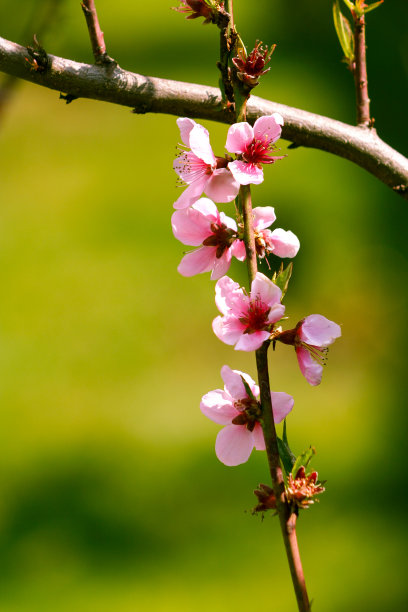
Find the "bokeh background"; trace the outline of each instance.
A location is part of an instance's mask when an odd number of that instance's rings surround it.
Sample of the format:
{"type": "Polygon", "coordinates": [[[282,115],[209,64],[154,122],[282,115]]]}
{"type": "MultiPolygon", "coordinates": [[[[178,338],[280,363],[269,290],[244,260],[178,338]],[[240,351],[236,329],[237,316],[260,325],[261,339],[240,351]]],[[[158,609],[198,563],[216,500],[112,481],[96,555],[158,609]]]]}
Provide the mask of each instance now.
{"type": "MultiPolygon", "coordinates": [[[[236,352],[219,342],[209,326],[215,314],[214,286],[207,275],[185,280],[175,271],[185,247],[174,239],[169,226],[173,200],[178,196],[171,164],[179,137],[174,116],[134,115],[128,109],[85,99],[65,105],[55,92],[21,82],[0,115],[1,426],[0,431],[0,611],[9,612],[245,611],[259,607],[287,612],[296,608],[276,518],[251,516],[257,483],[269,481],[264,453],[254,452],[247,465],[225,468],[214,456],[214,440],[219,427],[202,416],[198,404],[203,393],[221,386],[220,369],[224,363],[255,375],[253,355],[236,352]]],[[[317,311],[342,324],[343,336],[332,349],[321,387],[310,388],[301,376],[292,349],[281,345],[271,359],[272,389],[293,394],[296,406],[288,419],[288,436],[297,453],[312,444],[318,449],[313,465],[328,485],[320,504],[301,515],[299,536],[308,587],[316,612],[401,611],[408,603],[406,573],[406,343],[407,203],[373,177],[349,162],[319,151],[299,149],[265,172],[266,181],[253,191],[255,204],[276,206],[277,226],[296,232],[302,243],[286,303],[292,322],[317,311]]],[[[331,2],[235,1],[235,20],[249,48],[257,39],[278,44],[270,70],[256,94],[348,122],[354,122],[353,79],[344,66],[332,23],[331,2]]],[[[144,74],[217,85],[218,30],[169,10],[177,1],[142,2],[98,0],[97,6],[109,53],[125,68],[144,74]]],[[[407,155],[406,124],[408,9],[406,1],[388,0],[368,17],[369,88],[377,130],[386,141],[407,155]]],[[[36,30],[47,51],[80,61],[93,62],[80,1],[0,1],[1,36],[26,44],[36,30]]],[[[207,122],[216,151],[223,151],[227,126],[207,122]]],[[[244,270],[236,264],[230,274],[244,283],[244,270]]]]}

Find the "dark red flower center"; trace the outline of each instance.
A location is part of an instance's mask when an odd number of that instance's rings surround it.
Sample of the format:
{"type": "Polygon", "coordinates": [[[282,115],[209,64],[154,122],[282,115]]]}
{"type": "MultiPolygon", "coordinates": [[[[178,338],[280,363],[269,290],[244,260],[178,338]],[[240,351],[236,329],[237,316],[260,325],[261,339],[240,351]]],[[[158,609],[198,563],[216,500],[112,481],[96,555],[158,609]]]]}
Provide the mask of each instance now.
{"type": "Polygon", "coordinates": [[[270,311],[270,307],[263,303],[258,296],[255,299],[251,300],[246,313],[238,320],[246,326],[245,333],[252,333],[256,331],[262,331],[268,329],[271,324],[268,321],[268,315],[270,311]]]}
{"type": "Polygon", "coordinates": [[[256,165],[265,164],[269,164],[274,163],[275,159],[271,157],[272,146],[269,139],[266,136],[263,140],[259,139],[254,139],[246,148],[242,155],[243,161],[256,165]]]}
{"type": "Polygon", "coordinates": [[[239,412],[239,413],[232,421],[233,424],[240,425],[245,425],[248,430],[252,432],[255,427],[257,421],[258,422],[261,415],[261,408],[259,403],[255,400],[249,397],[235,401],[234,406],[239,412]]]}
{"type": "Polygon", "coordinates": [[[208,246],[217,247],[216,254],[216,258],[220,258],[223,254],[225,250],[229,248],[237,237],[236,231],[227,227],[224,223],[219,223],[213,222],[210,227],[213,233],[203,241],[203,246],[208,246]]]}

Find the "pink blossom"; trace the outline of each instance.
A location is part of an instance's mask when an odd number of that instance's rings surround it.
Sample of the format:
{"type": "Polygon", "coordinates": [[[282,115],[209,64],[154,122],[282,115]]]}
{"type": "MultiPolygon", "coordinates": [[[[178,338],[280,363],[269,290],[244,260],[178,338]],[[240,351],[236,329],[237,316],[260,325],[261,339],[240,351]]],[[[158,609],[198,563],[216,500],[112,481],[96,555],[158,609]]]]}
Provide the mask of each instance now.
{"type": "Polygon", "coordinates": [[[282,117],[278,112],[268,116],[263,116],[257,119],[253,127],[248,122],[243,122],[234,124],[229,128],[227,137],[226,148],[230,153],[239,154],[240,159],[228,163],[228,167],[238,183],[242,185],[262,183],[264,179],[263,175],[262,164],[273,164],[277,159],[282,159],[286,156],[271,156],[270,152],[273,148],[273,144],[281,137],[281,128],[284,122],[282,117]]]}
{"type": "Polygon", "coordinates": [[[184,151],[173,163],[173,167],[183,183],[188,184],[186,188],[174,204],[174,208],[182,209],[192,205],[205,192],[208,197],[217,202],[230,202],[238,195],[239,185],[227,167],[228,162],[227,158],[215,157],[210,144],[208,131],[202,126],[189,118],[178,118],[177,123],[180,130],[181,139],[185,147],[191,149],[184,151]]]}
{"type": "MultiPolygon", "coordinates": [[[[280,228],[273,230],[266,229],[275,221],[276,217],[273,207],[257,207],[253,209],[253,223],[255,238],[256,253],[260,259],[271,253],[281,258],[294,257],[297,253],[300,247],[300,243],[296,235],[290,231],[286,231],[280,228]]],[[[240,240],[238,244],[234,245],[234,255],[241,255],[241,260],[246,258],[244,242],[240,240]]]]}
{"type": "MultiPolygon", "coordinates": [[[[258,450],[265,450],[265,444],[259,419],[261,415],[261,408],[258,401],[259,397],[259,388],[248,374],[232,369],[225,365],[220,371],[224,382],[224,390],[220,389],[213,390],[203,396],[200,407],[203,414],[216,423],[225,426],[217,435],[215,448],[218,459],[226,465],[235,466],[247,461],[254,447],[258,450]],[[248,395],[241,377],[243,377],[251,390],[252,396],[248,395]]],[[[294,400],[290,395],[282,392],[271,392],[274,421],[279,424],[293,408],[294,400]]]]}
{"type": "Polygon", "coordinates": [[[306,317],[296,325],[295,329],[287,330],[276,336],[276,339],[286,344],[294,345],[300,369],[307,381],[314,386],[320,384],[328,350],[328,346],[341,336],[341,329],[339,325],[318,314],[314,314],[306,317]]]}
{"type": "MultiPolygon", "coordinates": [[[[237,242],[237,226],[234,220],[218,210],[215,204],[207,198],[202,198],[188,208],[174,212],[172,216],[172,227],[174,236],[184,244],[194,246],[200,246],[200,248],[186,254],[178,267],[179,273],[187,277],[212,270],[211,279],[214,280],[218,279],[228,271],[234,250],[234,246],[237,242]]],[[[242,258],[238,252],[238,258],[242,258]]]]}
{"type": "Polygon", "coordinates": [[[273,329],[273,324],[283,317],[285,308],[280,302],[282,295],[280,288],[264,275],[258,272],[252,283],[249,297],[239,285],[227,276],[222,277],[216,284],[216,304],[222,316],[216,317],[213,322],[213,329],[218,338],[228,345],[235,345],[235,350],[251,351],[259,348],[270,336],[273,329]]]}

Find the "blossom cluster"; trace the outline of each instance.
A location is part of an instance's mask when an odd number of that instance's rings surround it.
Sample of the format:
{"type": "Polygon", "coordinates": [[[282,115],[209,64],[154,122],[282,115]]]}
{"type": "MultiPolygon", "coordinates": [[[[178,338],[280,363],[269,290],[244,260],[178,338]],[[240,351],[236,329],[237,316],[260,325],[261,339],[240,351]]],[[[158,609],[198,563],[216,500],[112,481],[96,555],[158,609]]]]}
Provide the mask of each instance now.
{"type": "MultiPolygon", "coordinates": [[[[175,202],[171,222],[174,235],[182,244],[197,248],[184,254],[178,268],[180,274],[187,277],[211,271],[211,279],[217,281],[215,288],[215,301],[220,314],[212,323],[214,334],[223,342],[241,351],[256,351],[266,342],[278,342],[294,346],[301,372],[312,386],[320,384],[328,347],[342,334],[339,325],[318,314],[308,315],[292,329],[283,331],[281,326],[285,313],[285,306],[282,302],[285,290],[275,281],[257,271],[248,292],[227,275],[233,257],[242,262],[247,258],[242,213],[236,206],[232,217],[219,210],[216,203],[228,204],[234,201],[242,185],[259,184],[264,180],[263,166],[272,164],[286,156],[275,155],[275,144],[281,134],[283,119],[279,113],[257,118],[253,126],[246,122],[237,123],[229,127],[225,146],[227,154],[217,157],[212,150],[208,129],[188,118],[178,118],[177,123],[180,133],[179,154],[172,165],[185,189],[175,202]]],[[[253,449],[265,450],[262,426],[262,408],[259,398],[259,388],[249,375],[226,365],[220,370],[225,388],[211,391],[202,397],[201,409],[205,416],[224,427],[218,434],[215,448],[217,456],[224,464],[231,466],[246,462],[253,449]]],[[[261,260],[271,254],[282,258],[294,258],[300,247],[299,240],[293,232],[279,228],[273,230],[269,229],[276,219],[275,210],[270,206],[253,208],[251,220],[254,232],[256,256],[261,260]]],[[[283,392],[271,392],[274,422],[279,423],[289,414],[294,404],[293,397],[283,392]]]]}

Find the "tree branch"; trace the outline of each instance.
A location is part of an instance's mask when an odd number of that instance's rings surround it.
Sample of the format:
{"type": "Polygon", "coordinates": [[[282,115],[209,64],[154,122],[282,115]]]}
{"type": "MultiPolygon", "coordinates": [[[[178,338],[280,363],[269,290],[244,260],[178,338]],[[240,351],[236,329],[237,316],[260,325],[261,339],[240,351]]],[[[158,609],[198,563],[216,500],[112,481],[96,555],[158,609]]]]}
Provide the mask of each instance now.
{"type": "MultiPolygon", "coordinates": [[[[78,97],[89,98],[132,107],[136,113],[155,112],[213,120],[231,124],[235,119],[231,112],[223,108],[218,88],[138,75],[124,70],[113,64],[104,67],[88,65],[49,55],[49,66],[45,72],[34,71],[26,60],[28,56],[26,48],[0,37],[0,70],[39,85],[78,97]]],[[[408,200],[408,160],[381,140],[373,129],[348,125],[332,119],[252,96],[247,109],[248,121],[254,121],[258,116],[279,112],[285,120],[282,136],[298,145],[320,149],[350,160],[368,171],[408,200]]]]}

